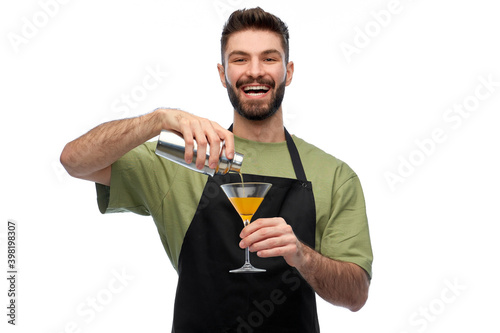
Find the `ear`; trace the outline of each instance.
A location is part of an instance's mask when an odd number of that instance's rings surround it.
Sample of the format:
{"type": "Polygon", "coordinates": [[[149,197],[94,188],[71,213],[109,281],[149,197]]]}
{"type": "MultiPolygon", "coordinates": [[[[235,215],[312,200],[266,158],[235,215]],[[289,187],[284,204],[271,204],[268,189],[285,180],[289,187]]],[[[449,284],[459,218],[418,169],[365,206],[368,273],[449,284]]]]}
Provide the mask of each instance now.
{"type": "Polygon", "coordinates": [[[225,70],[223,65],[219,64],[217,64],[218,72],[219,72],[220,80],[224,88],[227,88],[226,83],[225,70]]]}
{"type": "Polygon", "coordinates": [[[286,86],[288,86],[291,82],[293,77],[294,69],[294,63],[291,61],[290,60],[286,66],[287,76],[286,82],[286,86]]]}

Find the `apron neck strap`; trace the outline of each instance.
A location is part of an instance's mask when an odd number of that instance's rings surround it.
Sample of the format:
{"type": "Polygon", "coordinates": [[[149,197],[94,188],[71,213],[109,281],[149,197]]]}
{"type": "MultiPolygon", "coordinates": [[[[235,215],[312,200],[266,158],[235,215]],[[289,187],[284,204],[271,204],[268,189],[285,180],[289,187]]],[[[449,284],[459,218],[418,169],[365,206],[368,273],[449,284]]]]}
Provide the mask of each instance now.
{"type": "MultiPolygon", "coordinates": [[[[285,137],[288,149],[292,162],[293,167],[297,178],[298,180],[306,182],[307,180],[303,166],[298,151],[294,142],[291,136],[286,129],[284,127],[285,137]]],[[[231,126],[227,129],[232,132],[233,130],[233,124],[231,124],[231,126]]]]}
{"type": "Polygon", "coordinates": [[[303,166],[296,146],[291,136],[285,128],[285,133],[286,141],[294,169],[296,176],[298,180],[306,182],[307,180],[303,166]]]}

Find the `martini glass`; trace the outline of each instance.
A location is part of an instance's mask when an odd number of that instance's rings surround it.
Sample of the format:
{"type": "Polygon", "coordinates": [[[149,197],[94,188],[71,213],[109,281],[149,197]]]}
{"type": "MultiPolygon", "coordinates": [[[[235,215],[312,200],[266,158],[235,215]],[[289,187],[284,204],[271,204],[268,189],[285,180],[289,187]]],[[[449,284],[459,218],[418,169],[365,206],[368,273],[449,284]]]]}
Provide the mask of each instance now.
{"type": "MultiPolygon", "coordinates": [[[[221,185],[221,187],[240,216],[241,216],[244,226],[247,226],[250,222],[253,216],[259,207],[270,188],[273,184],[256,182],[246,182],[244,183],[233,183],[221,185]]],[[[256,268],[250,264],[249,250],[248,246],[245,250],[245,264],[240,268],[229,271],[232,273],[241,273],[264,272],[267,270],[256,268]]]]}

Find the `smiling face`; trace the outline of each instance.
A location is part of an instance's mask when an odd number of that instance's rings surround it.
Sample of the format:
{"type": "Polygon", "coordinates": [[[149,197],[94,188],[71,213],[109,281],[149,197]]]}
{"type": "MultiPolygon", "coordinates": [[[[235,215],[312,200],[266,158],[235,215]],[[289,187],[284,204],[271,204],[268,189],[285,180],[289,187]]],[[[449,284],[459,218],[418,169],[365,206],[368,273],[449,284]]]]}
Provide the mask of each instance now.
{"type": "Polygon", "coordinates": [[[285,56],[280,37],[277,33],[265,30],[256,30],[250,29],[234,33],[229,37],[224,55],[225,66],[218,64],[220,78],[223,86],[227,88],[229,98],[236,112],[245,118],[251,120],[261,120],[269,118],[280,108],[284,95],[285,87],[290,84],[293,74],[293,62],[285,63],[285,56]]]}

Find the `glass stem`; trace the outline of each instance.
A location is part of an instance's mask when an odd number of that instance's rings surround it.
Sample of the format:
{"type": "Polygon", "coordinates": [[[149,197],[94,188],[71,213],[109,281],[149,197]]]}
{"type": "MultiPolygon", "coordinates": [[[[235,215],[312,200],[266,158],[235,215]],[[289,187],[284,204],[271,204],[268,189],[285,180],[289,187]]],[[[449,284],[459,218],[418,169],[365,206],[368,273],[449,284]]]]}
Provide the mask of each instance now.
{"type": "MultiPolygon", "coordinates": [[[[250,265],[250,264],[249,247],[246,247],[245,252],[245,265],[250,265]]],[[[244,221],[244,226],[246,227],[250,222],[248,219],[244,221]]]]}
{"type": "Polygon", "coordinates": [[[249,248],[248,246],[245,250],[245,264],[250,264],[249,252],[249,248]]]}

